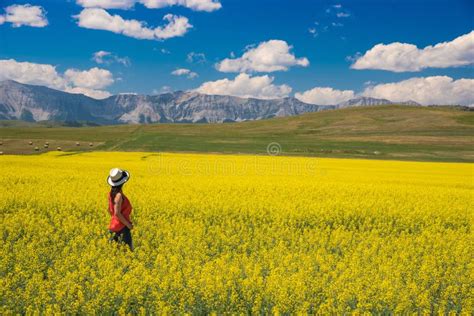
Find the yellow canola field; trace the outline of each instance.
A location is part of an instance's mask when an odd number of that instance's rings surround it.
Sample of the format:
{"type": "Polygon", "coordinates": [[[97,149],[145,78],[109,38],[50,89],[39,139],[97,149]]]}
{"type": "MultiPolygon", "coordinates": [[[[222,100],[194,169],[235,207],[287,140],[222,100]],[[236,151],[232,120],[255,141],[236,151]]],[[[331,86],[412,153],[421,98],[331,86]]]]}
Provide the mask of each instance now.
{"type": "Polygon", "coordinates": [[[255,156],[133,153],[58,153],[35,156],[0,156],[0,221],[2,229],[0,248],[0,314],[33,313],[102,314],[225,313],[305,313],[318,314],[369,313],[472,314],[474,310],[473,164],[435,163],[255,156]],[[132,217],[135,227],[132,233],[136,249],[133,253],[108,243],[107,176],[109,169],[117,166],[129,170],[132,177],[123,189],[134,207],[132,217]]]}

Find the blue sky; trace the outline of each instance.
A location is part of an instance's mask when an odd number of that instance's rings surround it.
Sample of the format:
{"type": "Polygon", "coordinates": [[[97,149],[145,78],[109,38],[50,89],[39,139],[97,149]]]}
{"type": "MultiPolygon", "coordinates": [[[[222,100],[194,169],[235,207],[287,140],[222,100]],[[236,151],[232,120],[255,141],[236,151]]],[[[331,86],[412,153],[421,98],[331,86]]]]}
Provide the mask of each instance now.
{"type": "MultiPolygon", "coordinates": [[[[210,12],[179,5],[150,9],[139,3],[127,9],[102,8],[110,15],[117,15],[126,20],[139,20],[152,28],[165,24],[163,17],[168,14],[187,18],[192,27],[179,36],[163,39],[139,39],[110,31],[80,27],[77,16],[85,8],[74,1],[14,1],[6,0],[1,2],[0,15],[8,6],[29,4],[42,7],[47,26],[39,27],[10,23],[6,21],[0,25],[0,59],[51,65],[62,75],[67,69],[87,70],[96,67],[109,71],[113,77],[113,82],[99,87],[111,93],[133,92],[147,94],[168,90],[185,90],[198,88],[204,83],[227,78],[232,81],[239,73],[247,72],[250,77],[267,76],[273,79],[272,86],[286,85],[292,89],[287,95],[310,90],[315,87],[330,87],[335,90],[361,92],[368,86],[401,81],[416,77],[447,76],[454,80],[474,78],[472,63],[457,65],[429,66],[418,71],[407,70],[399,71],[376,69],[350,69],[354,61],[379,43],[388,44],[397,42],[416,45],[420,50],[429,45],[452,41],[474,30],[474,1],[359,1],[219,0],[221,7],[210,12]],[[238,70],[234,72],[219,71],[216,65],[226,58],[237,59],[247,51],[269,40],[281,40],[291,46],[288,53],[298,59],[307,58],[309,65],[286,65],[287,70],[272,71],[238,70]],[[93,60],[93,54],[99,51],[109,52],[105,63],[98,63],[93,60]],[[191,61],[186,57],[192,52],[205,55],[205,60],[191,61]],[[173,70],[189,69],[188,75],[172,75],[173,70]],[[198,74],[193,78],[189,78],[192,72],[198,74]]],[[[472,48],[466,48],[464,59],[472,57],[472,48]]],[[[467,98],[467,103],[471,102],[469,92],[467,98]]]]}

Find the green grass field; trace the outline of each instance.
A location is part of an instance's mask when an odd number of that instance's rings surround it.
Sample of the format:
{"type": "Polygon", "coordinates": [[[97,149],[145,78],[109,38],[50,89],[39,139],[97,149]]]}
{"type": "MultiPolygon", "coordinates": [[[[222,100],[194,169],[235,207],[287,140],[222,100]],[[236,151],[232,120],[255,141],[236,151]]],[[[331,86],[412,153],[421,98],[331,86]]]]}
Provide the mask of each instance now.
{"type": "Polygon", "coordinates": [[[296,155],[330,157],[348,157],[407,160],[444,161],[474,161],[474,112],[448,107],[376,106],[310,113],[298,116],[237,123],[211,124],[171,124],[125,125],[90,127],[64,127],[13,121],[4,121],[0,123],[0,139],[3,143],[0,148],[3,154],[34,154],[57,149],[59,145],[63,151],[103,150],[108,151],[149,151],[266,154],[268,143],[277,142],[282,148],[281,155],[296,155]],[[49,148],[43,148],[44,142],[49,142],[49,148]],[[39,147],[38,151],[33,150],[35,146],[39,147]]]}

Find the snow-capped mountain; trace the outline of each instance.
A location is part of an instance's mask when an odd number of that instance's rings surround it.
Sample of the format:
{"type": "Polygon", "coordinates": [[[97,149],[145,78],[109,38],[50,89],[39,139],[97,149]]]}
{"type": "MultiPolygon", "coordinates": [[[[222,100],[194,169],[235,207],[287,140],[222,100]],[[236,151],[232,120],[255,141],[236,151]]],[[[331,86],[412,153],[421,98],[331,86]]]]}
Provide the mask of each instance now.
{"type": "MultiPolygon", "coordinates": [[[[24,84],[9,80],[0,82],[0,119],[6,120],[15,119],[30,121],[86,121],[101,124],[134,123],[177,122],[205,122],[216,123],[245,121],[287,116],[346,107],[387,104],[393,104],[390,100],[361,97],[347,101],[338,105],[317,105],[304,103],[293,97],[267,100],[217,95],[207,95],[194,92],[186,92],[180,91],[155,95],[120,94],[101,100],[94,99],[81,94],[73,94],[44,87],[24,84]]],[[[418,105],[415,101],[405,104],[418,105]]]]}

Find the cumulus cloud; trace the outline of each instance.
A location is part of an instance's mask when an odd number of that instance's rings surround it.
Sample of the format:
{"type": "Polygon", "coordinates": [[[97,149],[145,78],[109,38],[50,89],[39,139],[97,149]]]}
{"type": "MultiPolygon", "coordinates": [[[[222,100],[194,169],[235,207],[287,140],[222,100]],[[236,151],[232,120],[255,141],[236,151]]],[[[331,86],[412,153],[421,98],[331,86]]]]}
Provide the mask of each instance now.
{"type": "Polygon", "coordinates": [[[129,58],[127,57],[120,57],[110,52],[101,50],[94,53],[93,52],[92,60],[99,64],[104,64],[108,65],[115,62],[121,64],[125,66],[130,66],[131,63],[129,58]]]}
{"type": "Polygon", "coordinates": [[[118,9],[130,9],[138,2],[151,9],[162,8],[170,6],[183,6],[196,11],[205,11],[209,12],[220,9],[222,6],[220,2],[216,0],[77,0],[76,3],[84,7],[89,8],[118,9]]]}
{"type": "Polygon", "coordinates": [[[164,27],[159,27],[155,28],[154,32],[156,38],[161,39],[166,39],[174,37],[178,37],[182,36],[186,33],[189,28],[192,28],[192,26],[187,18],[182,16],[177,16],[172,14],[168,14],[163,17],[163,21],[164,20],[168,22],[164,27]]]}
{"type": "Polygon", "coordinates": [[[112,15],[100,8],[87,8],[82,10],[79,15],[74,16],[78,21],[78,25],[84,28],[109,31],[115,33],[139,39],[160,40],[174,37],[183,36],[192,25],[190,25],[186,17],[178,16],[170,14],[165,15],[163,18],[167,23],[166,25],[153,28],[148,27],[145,22],[132,19],[127,21],[118,15],[112,15]]]}
{"type": "Polygon", "coordinates": [[[309,62],[307,58],[297,58],[291,52],[292,47],[282,40],[271,40],[261,43],[256,47],[247,47],[246,51],[240,58],[232,59],[226,58],[216,65],[217,70],[224,72],[264,72],[285,71],[292,66],[301,66],[305,67],[309,65],[309,62]]]}
{"type": "Polygon", "coordinates": [[[369,97],[384,98],[393,101],[401,101],[412,100],[424,105],[474,105],[474,79],[460,79],[456,80],[447,76],[433,76],[427,77],[412,78],[394,83],[379,84],[367,87],[362,94],[369,97]]]}
{"type": "Polygon", "coordinates": [[[200,87],[195,90],[200,93],[212,95],[229,95],[248,98],[270,99],[286,97],[288,96],[292,89],[287,85],[277,85],[273,84],[274,78],[267,75],[261,76],[256,76],[252,77],[242,72],[233,79],[224,79],[213,81],[203,83],[200,87]]]}
{"type": "Polygon", "coordinates": [[[54,66],[47,64],[39,64],[27,62],[18,62],[13,59],[6,60],[0,60],[0,80],[14,80],[22,83],[31,84],[42,85],[57,89],[63,89],[65,85],[65,80],[56,70],[54,66]]]}
{"type": "Polygon", "coordinates": [[[29,4],[23,5],[11,5],[5,8],[5,14],[0,16],[0,24],[7,22],[11,23],[13,27],[29,26],[34,27],[44,27],[48,25],[48,21],[46,17],[46,11],[40,6],[33,6],[29,4]]]}
{"type": "Polygon", "coordinates": [[[352,90],[339,90],[328,87],[318,87],[302,92],[295,93],[296,98],[306,103],[322,105],[334,105],[348,100],[358,96],[362,96],[385,99],[395,102],[400,102],[412,100],[424,105],[461,105],[474,106],[474,79],[460,79],[456,80],[447,76],[433,76],[429,77],[417,77],[393,83],[377,84],[372,81],[365,82],[366,88],[360,93],[356,93],[352,90]]]}
{"type": "Polygon", "coordinates": [[[47,64],[41,64],[26,62],[18,62],[12,58],[7,60],[0,60],[0,80],[14,80],[21,83],[47,86],[51,88],[73,93],[82,93],[94,98],[104,98],[110,96],[109,92],[101,90],[114,82],[113,75],[107,70],[94,67],[88,70],[83,71],[74,69],[69,69],[63,74],[58,73],[55,66],[47,64]]]}
{"type": "Polygon", "coordinates": [[[469,65],[474,63],[474,30],[469,33],[458,37],[452,41],[439,43],[433,46],[428,46],[422,49],[417,48],[416,45],[396,42],[387,45],[383,44],[377,44],[363,55],[358,58],[351,66],[352,69],[375,69],[386,70],[395,72],[414,71],[419,71],[428,68],[443,68],[464,66],[469,65]]]}
{"type": "Polygon", "coordinates": [[[78,20],[77,24],[81,27],[91,29],[104,30],[140,39],[154,39],[154,30],[146,27],[144,22],[133,20],[125,20],[121,17],[117,15],[111,15],[106,11],[102,9],[93,8],[91,9],[83,9],[79,15],[75,16],[78,20]]]}
{"type": "Polygon", "coordinates": [[[339,90],[328,87],[315,87],[315,88],[302,92],[296,92],[295,97],[300,101],[311,104],[324,105],[334,105],[348,100],[354,98],[355,94],[353,90],[339,90]]]}
{"type": "Polygon", "coordinates": [[[113,76],[111,72],[107,70],[95,67],[85,71],[81,71],[76,69],[68,69],[64,74],[65,78],[75,86],[80,87],[92,89],[100,89],[104,88],[108,86],[114,82],[113,76]]]}
{"type": "Polygon", "coordinates": [[[90,97],[96,99],[104,99],[111,96],[111,95],[108,91],[91,89],[79,87],[75,87],[71,88],[72,87],[67,87],[64,91],[69,93],[78,94],[82,94],[90,97]]]}
{"type": "Polygon", "coordinates": [[[171,72],[172,75],[179,76],[185,76],[189,79],[193,79],[199,76],[198,75],[196,72],[192,72],[191,70],[184,68],[179,68],[181,69],[177,69],[171,72]]]}

